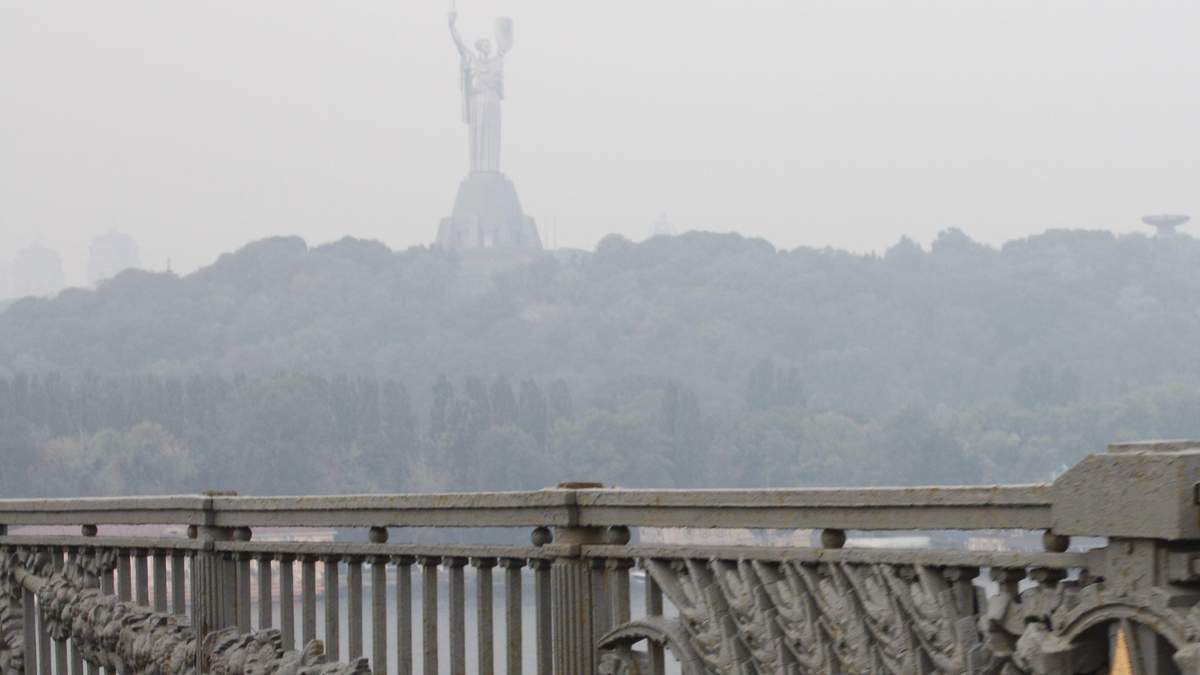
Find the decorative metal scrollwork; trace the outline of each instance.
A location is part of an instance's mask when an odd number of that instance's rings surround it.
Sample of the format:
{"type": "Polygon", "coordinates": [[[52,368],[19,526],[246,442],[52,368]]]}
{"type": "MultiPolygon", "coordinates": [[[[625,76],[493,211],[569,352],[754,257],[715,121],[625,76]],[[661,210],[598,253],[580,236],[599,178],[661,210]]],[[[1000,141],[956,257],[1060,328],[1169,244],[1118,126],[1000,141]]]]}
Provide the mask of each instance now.
{"type": "Polygon", "coordinates": [[[0,673],[24,673],[25,654],[24,649],[23,594],[23,587],[12,578],[10,571],[21,560],[21,553],[16,549],[11,548],[0,551],[0,632],[0,673]]]}
{"type": "Polygon", "coordinates": [[[626,646],[618,646],[603,652],[598,669],[600,675],[649,675],[650,671],[645,654],[637,652],[626,646]]]}
{"type": "MultiPolygon", "coordinates": [[[[85,661],[110,671],[143,675],[184,675],[196,671],[196,636],[186,618],[163,613],[102,593],[96,586],[97,576],[112,569],[113,551],[103,551],[80,558],[56,571],[48,554],[38,551],[11,551],[0,559],[0,582],[6,601],[0,604],[0,620],[8,641],[0,655],[4,672],[23,672],[11,667],[22,664],[22,628],[10,626],[12,609],[9,599],[27,589],[36,593],[48,634],[56,640],[71,639],[85,661]]],[[[284,650],[278,629],[246,634],[230,628],[208,634],[203,644],[213,675],[370,675],[367,658],[360,658],[348,663],[326,663],[323,643],[313,640],[300,652],[284,650]]],[[[15,610],[20,623],[22,607],[19,599],[15,610]]]]}
{"type": "Polygon", "coordinates": [[[1103,579],[1090,577],[1067,581],[1061,570],[1033,570],[1034,584],[1018,593],[1016,582],[1025,577],[1025,570],[992,570],[1001,590],[988,600],[973,580],[979,571],[968,567],[871,563],[685,559],[644,561],[647,571],[678,610],[678,618],[650,617],[618,627],[601,641],[601,664],[604,675],[641,675],[645,658],[631,647],[641,639],[672,648],[687,675],[824,675],[909,674],[974,675],[1072,675],[1107,672],[1109,624],[1142,626],[1169,644],[1180,672],[1200,672],[1200,595],[1187,590],[1157,587],[1140,590],[1105,585],[1103,579]]]}
{"type": "Polygon", "coordinates": [[[841,563],[780,563],[760,561],[687,560],[682,562],[648,561],[647,570],[678,609],[680,627],[703,672],[728,674],[916,673],[966,673],[969,655],[980,642],[976,624],[982,603],[971,581],[976,569],[841,563]]]}
{"type": "Polygon", "coordinates": [[[682,666],[684,675],[693,675],[705,672],[705,663],[695,651],[679,622],[658,615],[630,622],[616,628],[601,639],[600,672],[606,675],[649,675],[651,671],[646,653],[633,650],[633,645],[646,641],[665,648],[673,653],[682,666]]]}

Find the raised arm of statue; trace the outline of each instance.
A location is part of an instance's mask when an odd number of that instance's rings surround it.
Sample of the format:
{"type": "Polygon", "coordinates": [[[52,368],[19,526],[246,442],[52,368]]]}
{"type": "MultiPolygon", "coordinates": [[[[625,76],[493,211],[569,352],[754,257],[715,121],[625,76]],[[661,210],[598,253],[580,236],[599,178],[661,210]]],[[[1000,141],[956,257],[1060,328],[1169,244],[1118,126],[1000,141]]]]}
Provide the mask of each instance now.
{"type": "Polygon", "coordinates": [[[496,20],[495,32],[496,34],[498,56],[502,57],[508,53],[511,49],[513,44],[513,23],[511,18],[503,17],[496,20]]]}
{"type": "Polygon", "coordinates": [[[472,54],[464,42],[456,26],[457,16],[456,12],[451,11],[448,16],[448,22],[451,35],[456,47],[463,58],[468,58],[472,54]]]}

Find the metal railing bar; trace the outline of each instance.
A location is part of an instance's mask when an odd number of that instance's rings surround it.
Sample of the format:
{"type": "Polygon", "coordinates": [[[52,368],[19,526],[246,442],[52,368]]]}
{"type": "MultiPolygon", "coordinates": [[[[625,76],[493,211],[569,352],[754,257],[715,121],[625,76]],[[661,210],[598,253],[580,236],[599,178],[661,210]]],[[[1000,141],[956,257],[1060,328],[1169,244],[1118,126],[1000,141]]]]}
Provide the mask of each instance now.
{"type": "Polygon", "coordinates": [[[223,552],[275,553],[282,554],[347,557],[398,556],[479,557],[516,557],[529,559],[548,557],[548,553],[539,547],[527,546],[434,544],[386,544],[323,542],[245,542],[222,541],[213,543],[215,550],[223,552]]]}
{"type": "Polygon", "coordinates": [[[748,560],[810,562],[839,562],[873,564],[901,564],[956,567],[1029,568],[1062,569],[1094,567],[1092,554],[1085,552],[1050,553],[1044,552],[1023,552],[971,551],[947,549],[858,549],[854,548],[832,549],[796,547],[655,545],[634,544],[621,546],[605,545],[588,545],[582,547],[581,556],[592,558],[748,560]]]}
{"type": "Polygon", "coordinates": [[[71,535],[18,535],[0,535],[0,546],[28,547],[33,546],[51,546],[96,549],[153,549],[186,551],[199,550],[204,546],[196,540],[184,539],[148,537],[144,538],[130,537],[106,537],[102,536],[90,537],[71,535]]]}

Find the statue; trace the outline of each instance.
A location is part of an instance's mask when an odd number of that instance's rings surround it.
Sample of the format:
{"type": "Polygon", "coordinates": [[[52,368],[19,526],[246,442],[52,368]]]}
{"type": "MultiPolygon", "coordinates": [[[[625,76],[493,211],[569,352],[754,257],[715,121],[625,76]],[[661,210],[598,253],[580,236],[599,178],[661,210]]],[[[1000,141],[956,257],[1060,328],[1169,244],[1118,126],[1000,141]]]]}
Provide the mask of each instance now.
{"type": "Polygon", "coordinates": [[[512,45],[512,20],[505,18],[497,19],[495,53],[491,40],[481,39],[469,47],[456,28],[457,14],[452,8],[448,16],[450,32],[461,59],[462,120],[468,125],[469,172],[459,187],[451,215],[443,219],[438,230],[437,245],[452,250],[495,248],[541,251],[542,246],[535,221],[524,213],[514,185],[500,170],[501,132],[501,103],[504,98],[504,60],[512,45]]]}
{"type": "Polygon", "coordinates": [[[491,42],[485,38],[477,40],[473,49],[465,43],[456,27],[457,13],[452,10],[449,14],[450,32],[461,58],[461,86],[463,97],[463,120],[469,127],[469,154],[471,171],[499,172],[501,129],[501,102],[504,97],[503,69],[505,56],[512,46],[512,21],[504,17],[496,21],[497,49],[493,55],[491,42]]]}

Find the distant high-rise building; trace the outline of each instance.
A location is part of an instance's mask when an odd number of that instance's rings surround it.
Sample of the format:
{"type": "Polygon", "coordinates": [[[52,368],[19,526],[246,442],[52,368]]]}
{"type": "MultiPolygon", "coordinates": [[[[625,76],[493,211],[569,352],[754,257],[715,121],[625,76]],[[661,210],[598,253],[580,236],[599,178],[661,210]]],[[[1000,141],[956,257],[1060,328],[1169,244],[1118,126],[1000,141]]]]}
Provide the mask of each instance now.
{"type": "Polygon", "coordinates": [[[673,236],[677,233],[674,226],[669,220],[665,212],[659,214],[658,218],[652,225],[649,232],[649,237],[662,236],[673,236]]]}
{"type": "Polygon", "coordinates": [[[104,280],[111,278],[127,269],[140,267],[140,258],[138,245],[132,237],[113,229],[91,241],[88,268],[88,281],[93,286],[104,280]]]}
{"type": "Polygon", "coordinates": [[[65,287],[65,277],[61,258],[58,253],[41,245],[35,244],[17,253],[13,261],[10,272],[10,280],[11,296],[16,297],[37,296],[42,297],[56,294],[65,287]]]}

